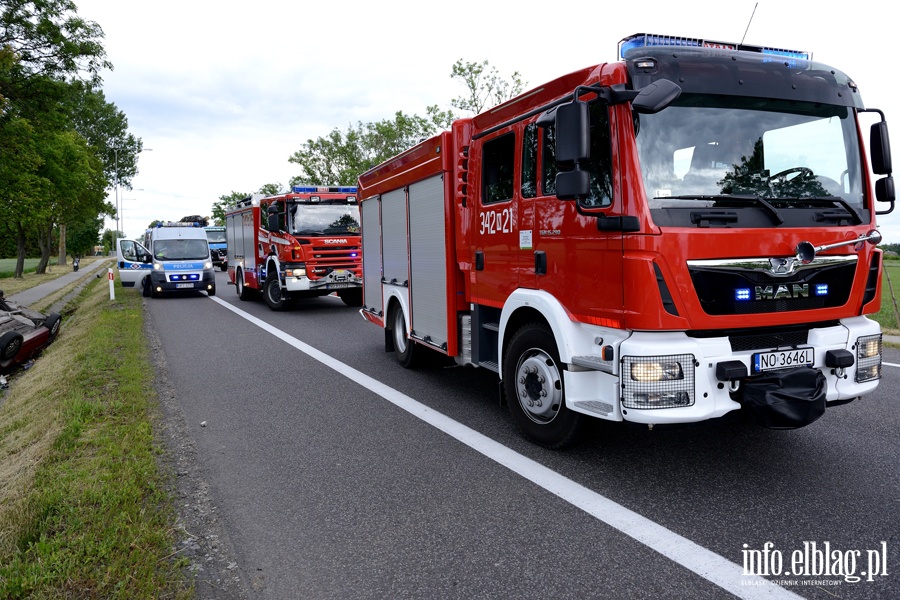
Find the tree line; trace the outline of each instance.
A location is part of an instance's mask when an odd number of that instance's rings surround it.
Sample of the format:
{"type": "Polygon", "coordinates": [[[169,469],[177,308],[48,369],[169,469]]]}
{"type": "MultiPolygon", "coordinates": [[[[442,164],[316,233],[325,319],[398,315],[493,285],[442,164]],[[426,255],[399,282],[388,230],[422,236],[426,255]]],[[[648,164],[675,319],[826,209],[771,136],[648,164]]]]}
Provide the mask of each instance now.
{"type": "MultiPolygon", "coordinates": [[[[459,80],[464,85],[464,93],[451,101],[451,109],[443,110],[437,104],[426,107],[424,116],[410,115],[398,110],[392,118],[374,122],[359,122],[344,129],[334,128],[328,135],[308,140],[288,158],[288,162],[298,165],[300,173],[283,186],[278,183],[266,183],[253,193],[273,195],[286,191],[297,185],[349,186],[356,185],[358,176],[373,167],[448,128],[452,121],[465,114],[477,114],[488,108],[499,104],[520,94],[526,85],[517,71],[507,79],[502,77],[489,61],[469,62],[459,59],[452,67],[450,78],[459,80]]],[[[212,207],[212,221],[223,226],[226,209],[245,197],[249,193],[233,191],[219,197],[212,207]]]]}
{"type": "Polygon", "coordinates": [[[98,24],[81,18],[71,0],[18,0],[0,3],[0,256],[16,256],[15,276],[22,277],[25,256],[40,256],[37,273],[44,273],[55,252],[58,264],[66,264],[66,256],[87,254],[97,245],[105,216],[115,216],[115,207],[106,201],[107,191],[115,181],[127,189],[137,170],[137,156],[142,148],[141,140],[128,132],[127,117],[112,103],[105,99],[102,88],[101,70],[112,68],[102,44],[104,33],[98,24]]]}

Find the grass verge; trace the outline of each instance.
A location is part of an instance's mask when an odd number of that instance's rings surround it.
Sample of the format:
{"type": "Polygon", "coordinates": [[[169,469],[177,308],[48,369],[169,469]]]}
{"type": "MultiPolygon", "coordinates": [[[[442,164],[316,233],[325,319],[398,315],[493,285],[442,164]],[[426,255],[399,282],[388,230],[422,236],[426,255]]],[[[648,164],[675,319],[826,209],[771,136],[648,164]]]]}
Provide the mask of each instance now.
{"type": "Polygon", "coordinates": [[[139,295],[119,293],[110,302],[106,280],[93,280],[80,295],[74,315],[64,323],[59,337],[29,371],[17,374],[0,407],[0,598],[189,598],[192,592],[179,560],[173,559],[175,514],[166,478],[157,460],[162,450],[154,440],[157,400],[153,387],[139,295]]]}

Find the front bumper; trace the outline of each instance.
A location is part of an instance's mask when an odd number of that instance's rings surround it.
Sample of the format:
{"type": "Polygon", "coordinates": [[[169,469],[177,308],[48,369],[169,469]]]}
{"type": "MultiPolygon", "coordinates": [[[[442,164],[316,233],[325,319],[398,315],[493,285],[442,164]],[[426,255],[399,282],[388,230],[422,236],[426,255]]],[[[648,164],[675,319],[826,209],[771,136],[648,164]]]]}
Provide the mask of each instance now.
{"type": "Polygon", "coordinates": [[[195,290],[206,291],[215,286],[215,273],[211,270],[193,271],[153,271],[150,275],[150,279],[153,290],[157,293],[166,293],[195,290]]]}
{"type": "MultiPolygon", "coordinates": [[[[771,371],[754,373],[754,355],[774,349],[770,347],[734,351],[729,337],[691,337],[682,332],[616,332],[627,337],[612,342],[614,359],[603,361],[596,356],[600,349],[593,341],[598,338],[599,328],[583,325],[584,339],[570,344],[574,355],[568,357],[569,367],[564,375],[567,406],[574,411],[612,420],[651,424],[670,424],[696,422],[719,417],[750,404],[744,393],[748,387],[752,390],[771,371]],[[658,364],[674,374],[671,381],[649,383],[658,364]]],[[[878,340],[879,355],[874,358],[880,371],[880,326],[865,316],[842,320],[839,324],[809,329],[804,347],[812,349],[812,364],[802,366],[817,373],[810,381],[819,381],[818,374],[825,380],[821,390],[793,387],[791,394],[798,398],[823,396],[826,405],[844,403],[874,391],[881,376],[866,380],[861,364],[858,340],[867,338],[878,340]],[[829,358],[839,351],[845,356],[852,355],[853,363],[842,367],[828,366],[829,358]]],[[[613,335],[606,329],[602,338],[613,341],[613,335]]],[[[807,381],[802,378],[791,381],[807,381]]]]}

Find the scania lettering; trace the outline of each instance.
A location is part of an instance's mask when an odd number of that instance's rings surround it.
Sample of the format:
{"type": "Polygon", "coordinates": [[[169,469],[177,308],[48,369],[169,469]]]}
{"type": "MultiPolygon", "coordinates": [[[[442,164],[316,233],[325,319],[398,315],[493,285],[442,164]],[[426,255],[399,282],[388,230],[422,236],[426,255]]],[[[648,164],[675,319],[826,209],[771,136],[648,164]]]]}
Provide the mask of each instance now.
{"type": "Polygon", "coordinates": [[[226,212],[227,270],[240,298],[246,300],[261,293],[267,305],[274,310],[283,310],[293,299],[326,295],[336,293],[348,306],[360,306],[362,302],[361,261],[357,191],[356,186],[295,186],[290,193],[266,197],[247,197],[226,212]]]}
{"type": "Polygon", "coordinates": [[[563,447],[577,439],[588,417],[653,425],[688,423],[746,413],[762,426],[787,429],[807,426],[833,407],[874,391],[881,376],[881,327],[867,316],[880,310],[882,258],[875,216],[893,210],[894,187],[887,127],[881,110],[865,108],[857,84],[841,71],[813,61],[810,53],[708,40],[638,34],[619,42],[619,60],[571,72],[475,117],[456,120],[449,129],[360,175],[364,295],[361,315],[385,330],[385,347],[408,367],[426,350],[451,356],[458,364],[495,370],[513,420],[528,438],[549,448],[563,447]]]}
{"type": "Polygon", "coordinates": [[[204,291],[211,297],[216,293],[215,275],[206,232],[199,222],[178,221],[162,223],[146,232],[144,238],[146,246],[138,241],[119,239],[117,248],[119,272],[123,287],[140,287],[145,297],[155,297],[167,293],[193,290],[204,291]]]}

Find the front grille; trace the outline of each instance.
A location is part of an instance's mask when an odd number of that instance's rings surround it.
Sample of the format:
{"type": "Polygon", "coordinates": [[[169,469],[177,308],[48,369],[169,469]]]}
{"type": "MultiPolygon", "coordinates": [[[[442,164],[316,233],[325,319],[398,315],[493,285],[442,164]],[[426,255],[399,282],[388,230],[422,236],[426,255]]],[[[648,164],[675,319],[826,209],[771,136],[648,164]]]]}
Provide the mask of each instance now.
{"type": "Polygon", "coordinates": [[[728,336],[733,352],[737,352],[778,348],[785,347],[795,347],[807,344],[808,340],[808,330],[785,331],[776,331],[760,333],[746,334],[733,334],[728,336]]]}
{"type": "Polygon", "coordinates": [[[689,266],[690,275],[703,310],[710,315],[734,315],[800,311],[841,306],[848,301],[852,286],[856,265],[855,261],[806,268],[792,275],[777,277],[762,270],[754,270],[743,268],[732,268],[696,266],[689,266]],[[816,290],[827,285],[827,295],[816,295],[816,290]],[[746,291],[742,297],[739,290],[746,291]]]}

